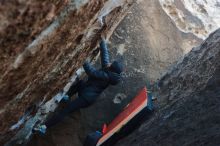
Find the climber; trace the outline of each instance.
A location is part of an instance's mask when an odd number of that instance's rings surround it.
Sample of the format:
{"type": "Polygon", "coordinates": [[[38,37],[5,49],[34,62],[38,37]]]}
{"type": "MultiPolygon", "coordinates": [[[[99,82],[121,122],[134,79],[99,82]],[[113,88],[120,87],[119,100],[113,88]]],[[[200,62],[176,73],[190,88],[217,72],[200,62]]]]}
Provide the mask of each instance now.
{"type": "Polygon", "coordinates": [[[46,129],[51,127],[59,122],[68,114],[75,111],[80,109],[81,108],[85,108],[93,104],[96,100],[99,95],[110,85],[115,85],[119,83],[121,79],[121,77],[120,73],[121,73],[123,69],[122,64],[116,61],[112,63],[109,62],[109,55],[107,46],[105,40],[102,40],[100,44],[101,61],[102,67],[101,69],[97,70],[89,63],[87,62],[84,63],[83,67],[85,71],[88,76],[88,78],[86,81],[82,80],[78,80],[77,83],[72,85],[66,94],[67,95],[64,95],[62,100],[67,99],[73,95],[78,92],[78,96],[79,97],[74,100],[69,102],[65,108],[57,113],[53,117],[46,121],[44,125],[36,125],[36,127],[34,127],[33,132],[38,132],[42,134],[46,133],[46,129]]]}

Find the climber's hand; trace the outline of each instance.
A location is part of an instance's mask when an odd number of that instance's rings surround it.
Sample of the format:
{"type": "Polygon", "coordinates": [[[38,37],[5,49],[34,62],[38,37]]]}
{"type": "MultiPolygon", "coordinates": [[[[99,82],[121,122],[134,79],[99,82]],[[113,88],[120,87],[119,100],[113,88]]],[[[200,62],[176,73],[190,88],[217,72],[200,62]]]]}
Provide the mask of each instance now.
{"type": "Polygon", "coordinates": [[[101,35],[101,39],[102,41],[106,41],[106,37],[107,38],[105,34],[103,32],[101,35]]]}

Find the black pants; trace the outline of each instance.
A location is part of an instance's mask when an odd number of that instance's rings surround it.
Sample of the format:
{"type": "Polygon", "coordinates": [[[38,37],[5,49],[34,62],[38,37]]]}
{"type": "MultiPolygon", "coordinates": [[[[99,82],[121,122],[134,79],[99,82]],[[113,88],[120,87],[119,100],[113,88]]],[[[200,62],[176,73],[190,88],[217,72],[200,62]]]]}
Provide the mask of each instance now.
{"type": "MultiPolygon", "coordinates": [[[[67,105],[63,110],[59,111],[57,111],[59,112],[51,117],[53,118],[51,118],[45,122],[45,126],[46,124],[47,128],[49,128],[53,126],[63,120],[65,116],[66,116],[70,113],[80,109],[83,108],[88,107],[90,104],[83,98],[77,97],[79,98],[77,98],[69,103],[67,105]]],[[[82,80],[77,80],[76,83],[75,83],[71,86],[69,90],[66,94],[70,97],[80,90],[81,86],[82,86],[83,82],[82,80]]]]}
{"type": "Polygon", "coordinates": [[[84,83],[85,84],[83,80],[79,80],[77,77],[75,84],[74,82],[69,89],[66,94],[67,95],[70,97],[71,97],[76,93],[82,88],[83,88],[84,83]]]}
{"type": "Polygon", "coordinates": [[[69,103],[64,109],[60,111],[51,118],[50,119],[46,121],[45,126],[46,124],[47,128],[49,128],[53,126],[63,120],[65,116],[66,116],[70,113],[80,109],[80,108],[84,108],[89,106],[90,104],[84,99],[79,97],[69,103]]]}

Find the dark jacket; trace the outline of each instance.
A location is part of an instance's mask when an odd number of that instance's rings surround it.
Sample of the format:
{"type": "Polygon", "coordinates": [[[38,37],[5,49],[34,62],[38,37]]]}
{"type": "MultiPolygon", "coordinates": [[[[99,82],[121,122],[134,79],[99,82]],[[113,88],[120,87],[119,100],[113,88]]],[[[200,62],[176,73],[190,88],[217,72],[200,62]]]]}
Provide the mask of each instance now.
{"type": "Polygon", "coordinates": [[[87,81],[83,81],[81,80],[72,85],[69,90],[66,94],[71,97],[71,96],[77,92],[78,92],[79,98],[81,98],[85,99],[88,103],[89,104],[93,103],[100,94],[110,85],[115,85],[119,83],[121,79],[120,73],[122,72],[123,68],[121,64],[116,61],[115,61],[109,66],[110,65],[109,56],[107,45],[105,41],[103,39],[100,44],[101,57],[101,61],[102,67],[100,70],[96,70],[90,63],[86,62],[83,66],[85,71],[88,76],[88,80],[87,81]]]}
{"type": "Polygon", "coordinates": [[[116,72],[111,67],[98,70],[97,70],[87,62],[83,65],[85,72],[86,72],[88,76],[88,80],[81,85],[79,89],[78,94],[80,98],[83,98],[90,103],[93,103],[102,92],[110,85],[115,85],[119,83],[121,79],[120,72],[122,71],[116,72]]]}

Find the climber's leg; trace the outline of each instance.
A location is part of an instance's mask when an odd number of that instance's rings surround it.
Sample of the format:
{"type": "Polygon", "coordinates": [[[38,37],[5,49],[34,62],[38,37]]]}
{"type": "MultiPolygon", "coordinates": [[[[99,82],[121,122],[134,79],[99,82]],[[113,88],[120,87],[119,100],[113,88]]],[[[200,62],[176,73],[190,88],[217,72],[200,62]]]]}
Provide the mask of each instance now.
{"type": "Polygon", "coordinates": [[[78,97],[78,98],[72,101],[62,110],[56,114],[51,118],[47,121],[45,123],[46,127],[49,128],[63,120],[66,115],[70,113],[80,109],[80,108],[84,108],[89,106],[89,104],[85,99],[81,98],[78,97]]]}
{"type": "Polygon", "coordinates": [[[83,80],[79,80],[78,77],[75,82],[76,83],[73,83],[69,89],[66,94],[67,95],[70,97],[73,96],[77,91],[78,93],[79,88],[82,86],[83,82],[83,80]]]}

